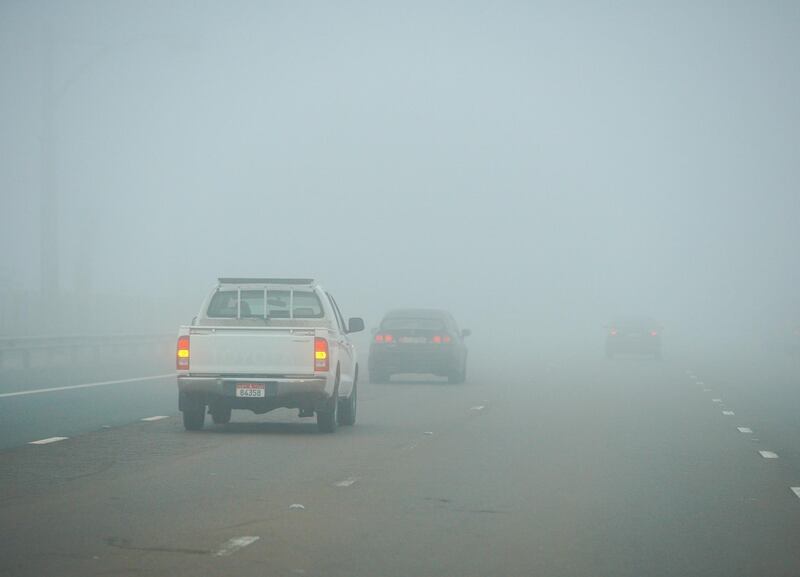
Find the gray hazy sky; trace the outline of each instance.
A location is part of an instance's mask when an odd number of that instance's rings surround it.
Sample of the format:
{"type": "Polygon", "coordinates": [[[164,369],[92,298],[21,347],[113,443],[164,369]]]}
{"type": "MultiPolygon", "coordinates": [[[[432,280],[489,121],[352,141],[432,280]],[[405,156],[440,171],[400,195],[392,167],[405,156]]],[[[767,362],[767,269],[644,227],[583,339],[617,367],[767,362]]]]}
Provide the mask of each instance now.
{"type": "Polygon", "coordinates": [[[62,289],[71,290],[83,273],[97,292],[185,296],[193,309],[220,274],[311,275],[325,282],[347,311],[375,316],[390,306],[449,306],[463,319],[526,317],[554,322],[633,311],[678,321],[784,314],[797,301],[800,198],[800,2],[220,2],[102,1],[42,2],[1,0],[0,5],[0,236],[3,273],[21,288],[38,288],[43,63],[52,49],[55,170],[59,200],[62,289]]]}

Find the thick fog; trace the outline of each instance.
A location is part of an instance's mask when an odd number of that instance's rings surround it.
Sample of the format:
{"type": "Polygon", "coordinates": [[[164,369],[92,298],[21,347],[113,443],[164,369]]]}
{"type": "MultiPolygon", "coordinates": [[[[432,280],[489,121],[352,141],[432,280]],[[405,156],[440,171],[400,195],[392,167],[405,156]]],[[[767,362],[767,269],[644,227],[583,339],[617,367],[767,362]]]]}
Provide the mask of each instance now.
{"type": "Polygon", "coordinates": [[[363,316],[371,328],[386,309],[401,306],[445,307],[474,332],[473,346],[522,348],[526,342],[600,348],[606,323],[613,314],[650,314],[664,326],[665,346],[748,343],[799,321],[797,305],[800,196],[800,34],[800,4],[793,2],[395,2],[37,2],[4,0],[0,5],[0,241],[4,248],[0,269],[4,335],[172,330],[190,319],[219,275],[313,276],[335,295],[347,316],[363,316]],[[42,283],[43,246],[49,237],[55,248],[54,282],[42,283]],[[104,302],[92,318],[72,312],[91,309],[104,302]]]}

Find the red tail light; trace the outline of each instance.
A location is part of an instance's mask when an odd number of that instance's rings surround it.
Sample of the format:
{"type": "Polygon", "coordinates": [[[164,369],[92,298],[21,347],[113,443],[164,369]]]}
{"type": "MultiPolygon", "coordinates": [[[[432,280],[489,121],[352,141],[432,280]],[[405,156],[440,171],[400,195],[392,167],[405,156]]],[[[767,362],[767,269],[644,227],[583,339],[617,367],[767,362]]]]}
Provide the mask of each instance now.
{"type": "Polygon", "coordinates": [[[436,335],[432,337],[432,342],[437,343],[437,344],[442,342],[442,337],[438,335],[436,335]]]}
{"type": "Polygon", "coordinates": [[[445,335],[443,338],[443,342],[445,343],[449,343],[451,342],[451,338],[449,335],[445,335]]]}
{"type": "Polygon", "coordinates": [[[329,371],[329,349],[327,340],[320,337],[316,337],[314,343],[314,363],[315,371],[324,372],[329,371]]]}
{"type": "Polygon", "coordinates": [[[616,329],[611,329],[610,334],[612,336],[616,336],[618,333],[616,329]]]}
{"type": "Polygon", "coordinates": [[[190,340],[189,336],[180,336],[177,341],[176,364],[176,368],[179,370],[189,370],[190,346],[190,340]]]}
{"type": "Polygon", "coordinates": [[[658,335],[657,331],[654,330],[650,332],[650,335],[654,337],[658,335]]]}

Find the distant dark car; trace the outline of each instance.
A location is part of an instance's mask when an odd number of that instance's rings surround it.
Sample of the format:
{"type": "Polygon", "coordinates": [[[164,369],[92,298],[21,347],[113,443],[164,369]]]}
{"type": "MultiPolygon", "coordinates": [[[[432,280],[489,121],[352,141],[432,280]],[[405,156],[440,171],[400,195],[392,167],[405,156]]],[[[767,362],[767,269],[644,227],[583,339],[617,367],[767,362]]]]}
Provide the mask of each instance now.
{"type": "Polygon", "coordinates": [[[430,309],[399,309],[387,312],[375,333],[370,349],[368,366],[370,381],[374,383],[387,382],[393,374],[403,374],[410,373],[446,376],[450,383],[463,383],[466,377],[467,349],[463,339],[470,334],[470,330],[459,330],[457,323],[450,313],[442,310],[430,309]]]}
{"type": "Polygon", "coordinates": [[[655,320],[645,317],[620,317],[614,319],[608,327],[605,346],[606,358],[612,358],[618,354],[627,354],[646,355],[661,358],[662,343],[661,338],[661,327],[655,320]]]}

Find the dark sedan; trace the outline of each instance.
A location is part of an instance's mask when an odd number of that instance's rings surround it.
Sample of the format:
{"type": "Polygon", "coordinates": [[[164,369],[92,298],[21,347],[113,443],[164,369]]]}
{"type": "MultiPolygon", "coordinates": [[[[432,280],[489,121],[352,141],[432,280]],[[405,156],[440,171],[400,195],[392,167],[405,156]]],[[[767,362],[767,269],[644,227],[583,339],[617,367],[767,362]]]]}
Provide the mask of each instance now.
{"type": "Polygon", "coordinates": [[[369,369],[370,381],[376,383],[387,382],[393,374],[430,374],[447,377],[450,383],[463,383],[466,377],[467,349],[463,339],[470,334],[470,330],[460,330],[454,318],[446,311],[434,309],[399,309],[388,312],[375,332],[369,355],[369,369]]]}

